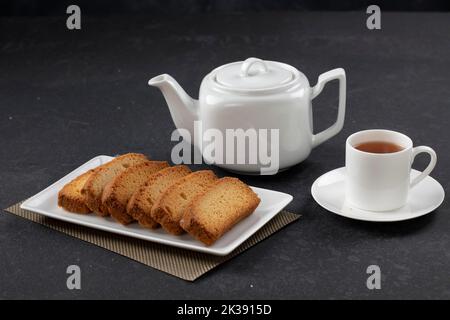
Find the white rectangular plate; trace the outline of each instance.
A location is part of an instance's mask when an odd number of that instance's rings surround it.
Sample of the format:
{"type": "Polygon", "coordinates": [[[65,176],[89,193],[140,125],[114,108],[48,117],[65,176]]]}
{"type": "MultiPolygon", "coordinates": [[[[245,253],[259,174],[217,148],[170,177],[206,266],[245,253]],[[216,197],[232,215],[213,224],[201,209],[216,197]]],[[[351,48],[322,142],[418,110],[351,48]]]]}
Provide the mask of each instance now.
{"type": "Polygon", "coordinates": [[[89,227],[114,233],[182,248],[217,255],[226,255],[230,253],[263,226],[292,201],[293,197],[288,194],[260,188],[251,187],[260,197],[261,201],[254,213],[239,223],[215,243],[211,246],[207,246],[186,234],[179,236],[170,235],[160,228],[156,230],[145,229],[136,223],[124,226],[116,222],[111,217],[105,218],[93,214],[83,215],[68,212],[61,208],[57,204],[58,191],[67,183],[76,177],[90,169],[94,168],[111,160],[114,157],[106,156],[97,156],[73,171],[61,179],[29,199],[22,203],[21,208],[41,214],[45,216],[89,227]]]}

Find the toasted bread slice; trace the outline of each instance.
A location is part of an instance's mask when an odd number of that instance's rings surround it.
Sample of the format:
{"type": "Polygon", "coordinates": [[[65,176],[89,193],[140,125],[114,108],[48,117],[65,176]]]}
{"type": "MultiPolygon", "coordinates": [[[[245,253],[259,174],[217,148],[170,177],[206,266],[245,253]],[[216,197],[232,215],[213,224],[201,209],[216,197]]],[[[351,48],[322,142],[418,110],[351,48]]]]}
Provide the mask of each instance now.
{"type": "Polygon", "coordinates": [[[91,213],[92,211],[87,207],[85,196],[80,192],[86,181],[87,181],[94,171],[95,170],[90,170],[74,179],[68,183],[59,191],[58,196],[58,205],[67,210],[71,212],[83,214],[91,213]]]}
{"type": "Polygon", "coordinates": [[[195,238],[207,245],[211,245],[236,224],[243,219],[253,213],[259,204],[260,200],[254,191],[248,186],[237,178],[226,177],[219,180],[210,188],[205,192],[195,197],[187,208],[180,222],[180,226],[195,238]]]}
{"type": "Polygon", "coordinates": [[[102,216],[106,216],[110,213],[102,205],[102,196],[105,186],[109,183],[119,174],[129,167],[148,161],[147,157],[143,154],[129,153],[117,157],[111,161],[96,168],[94,172],[86,182],[82,189],[82,193],[86,198],[86,205],[94,212],[102,216]]]}
{"type": "Polygon", "coordinates": [[[151,218],[151,212],[153,205],[161,194],[171,185],[181,178],[191,173],[191,171],[186,165],[179,165],[168,168],[166,168],[152,175],[147,181],[131,198],[127,206],[127,212],[143,226],[149,228],[155,228],[160,225],[151,218]]]}
{"type": "Polygon", "coordinates": [[[194,197],[204,192],[214,184],[218,179],[216,175],[210,170],[203,170],[194,172],[180,179],[165,190],[153,206],[151,216],[157,222],[169,233],[177,235],[184,233],[184,229],[181,228],[179,223],[187,206],[194,197]]]}
{"type": "Polygon", "coordinates": [[[114,180],[105,187],[102,198],[102,203],[108,210],[112,217],[124,225],[128,224],[134,220],[131,216],[127,214],[126,208],[129,200],[135,191],[139,189],[149,178],[153,174],[169,166],[169,164],[165,161],[147,161],[128,168],[115,177],[114,180]]]}

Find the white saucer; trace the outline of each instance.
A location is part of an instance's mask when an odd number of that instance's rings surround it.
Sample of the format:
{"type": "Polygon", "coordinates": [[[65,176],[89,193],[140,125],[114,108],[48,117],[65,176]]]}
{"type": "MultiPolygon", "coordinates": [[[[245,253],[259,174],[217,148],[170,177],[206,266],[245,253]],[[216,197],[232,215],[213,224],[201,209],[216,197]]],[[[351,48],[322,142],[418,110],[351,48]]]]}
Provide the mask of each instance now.
{"type": "MultiPolygon", "coordinates": [[[[415,218],[430,213],[440,206],[444,199],[445,193],[443,187],[436,180],[429,176],[416,186],[410,190],[409,196],[406,205],[396,210],[380,212],[368,211],[352,207],[345,201],[345,166],[326,173],[318,178],[313,184],[311,188],[311,192],[313,197],[318,204],[324,208],[336,214],[349,218],[366,221],[383,222],[388,222],[401,221],[415,218]]],[[[413,169],[410,176],[414,177],[421,172],[413,169]]]]}

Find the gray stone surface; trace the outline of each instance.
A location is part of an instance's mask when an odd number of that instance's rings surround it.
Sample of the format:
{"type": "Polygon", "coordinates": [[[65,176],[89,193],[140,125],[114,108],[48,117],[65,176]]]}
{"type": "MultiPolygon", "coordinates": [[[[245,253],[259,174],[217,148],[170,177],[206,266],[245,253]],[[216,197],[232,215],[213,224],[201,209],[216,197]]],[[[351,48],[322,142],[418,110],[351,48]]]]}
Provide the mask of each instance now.
{"type": "MultiPolygon", "coordinates": [[[[0,206],[4,208],[35,193],[94,156],[101,154],[112,155],[129,151],[145,152],[155,158],[170,159],[170,134],[174,127],[161,93],[145,84],[150,77],[164,72],[173,75],[195,98],[202,77],[215,66],[253,56],[286,62],[301,69],[314,85],[319,74],[335,67],[346,68],[348,80],[348,98],[346,124],[340,134],[314,151],[306,162],[274,177],[245,177],[247,183],[290,193],[295,197],[287,209],[304,215],[300,220],[193,283],[183,281],[92,245],[80,241],[4,212],[0,216],[0,298],[200,298],[450,298],[450,226],[449,205],[447,201],[434,213],[408,222],[385,224],[357,222],[330,214],[316,204],[310,196],[310,186],[319,175],[344,164],[344,140],[350,133],[366,128],[389,128],[409,134],[416,144],[430,145],[437,151],[439,159],[433,175],[448,192],[450,153],[449,135],[450,105],[450,15],[435,13],[383,13],[381,31],[370,31],[365,28],[366,13],[287,13],[171,18],[133,17],[83,18],[81,31],[68,31],[65,27],[65,16],[49,18],[1,18],[0,23],[0,182],[0,206]],[[82,268],[82,291],[66,290],[66,266],[77,263],[82,268]],[[382,290],[372,292],[366,288],[366,267],[371,264],[380,265],[382,273],[382,290]]],[[[337,85],[330,85],[314,103],[314,123],[317,131],[334,122],[337,103],[337,85]]],[[[423,168],[427,160],[424,156],[416,162],[415,168],[423,168]]]]}

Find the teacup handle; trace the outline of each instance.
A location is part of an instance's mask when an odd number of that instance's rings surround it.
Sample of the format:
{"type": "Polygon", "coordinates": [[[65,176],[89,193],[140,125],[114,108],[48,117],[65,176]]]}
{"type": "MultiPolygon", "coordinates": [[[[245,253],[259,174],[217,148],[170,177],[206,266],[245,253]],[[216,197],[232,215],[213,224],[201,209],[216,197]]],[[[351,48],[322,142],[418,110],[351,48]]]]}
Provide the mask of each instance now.
{"type": "Polygon", "coordinates": [[[339,97],[338,114],[336,122],[332,126],[321,132],[317,134],[313,135],[312,144],[313,148],[319,145],[332,137],[341,131],[344,123],[346,102],[346,75],[344,69],[340,68],[337,68],[324,73],[319,76],[317,84],[312,88],[311,99],[313,99],[319,95],[323,89],[325,84],[328,82],[336,79],[339,80],[339,97]]]}
{"type": "Polygon", "coordinates": [[[435,152],[432,148],[425,146],[419,146],[413,148],[412,153],[411,165],[412,165],[416,156],[421,153],[426,153],[430,155],[430,161],[428,165],[425,170],[412,180],[410,184],[410,188],[414,187],[416,185],[429,175],[434,168],[436,164],[437,160],[437,156],[435,152]]]}

